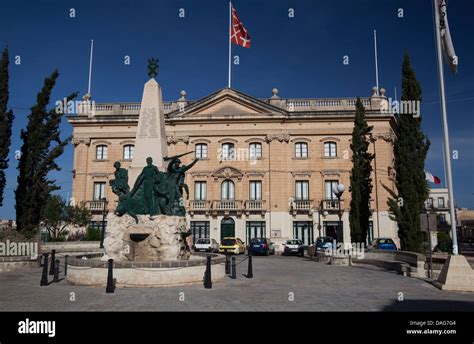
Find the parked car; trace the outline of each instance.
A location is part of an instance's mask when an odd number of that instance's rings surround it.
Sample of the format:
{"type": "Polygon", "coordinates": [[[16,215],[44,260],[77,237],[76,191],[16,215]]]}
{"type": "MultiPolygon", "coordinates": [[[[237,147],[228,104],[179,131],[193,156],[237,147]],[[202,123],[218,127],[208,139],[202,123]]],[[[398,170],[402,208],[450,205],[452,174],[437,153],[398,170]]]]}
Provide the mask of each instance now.
{"type": "Polygon", "coordinates": [[[332,249],[334,240],[332,237],[326,236],[321,236],[323,237],[318,237],[316,241],[315,240],[316,251],[323,252],[329,249],[329,250],[332,249]]]}
{"type": "Polygon", "coordinates": [[[249,246],[248,248],[249,254],[253,255],[262,254],[268,256],[271,254],[275,255],[275,248],[273,242],[266,238],[254,238],[250,240],[249,246]]]}
{"type": "Polygon", "coordinates": [[[222,239],[219,249],[219,253],[224,253],[229,252],[235,254],[245,254],[246,249],[244,244],[240,238],[234,237],[226,237],[222,239]]]}
{"type": "Polygon", "coordinates": [[[296,254],[302,256],[304,256],[304,246],[302,241],[298,239],[290,239],[289,241],[288,239],[284,245],[284,250],[283,255],[291,255],[296,254]]]}
{"type": "Polygon", "coordinates": [[[194,246],[194,250],[197,252],[218,252],[219,250],[219,246],[218,242],[214,239],[206,238],[201,238],[196,241],[196,242],[194,246]]]}
{"type": "Polygon", "coordinates": [[[370,249],[390,250],[397,250],[397,246],[391,238],[377,238],[372,241],[372,243],[367,247],[370,249]]]}

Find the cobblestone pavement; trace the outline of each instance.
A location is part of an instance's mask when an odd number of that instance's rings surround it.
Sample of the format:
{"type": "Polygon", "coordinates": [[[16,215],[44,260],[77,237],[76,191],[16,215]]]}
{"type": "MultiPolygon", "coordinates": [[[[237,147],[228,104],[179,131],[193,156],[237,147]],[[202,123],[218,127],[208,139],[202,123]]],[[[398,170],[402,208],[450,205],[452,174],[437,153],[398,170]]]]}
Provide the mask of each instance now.
{"type": "Polygon", "coordinates": [[[204,289],[202,284],[178,287],[156,288],[128,288],[118,289],[112,294],[105,294],[105,288],[73,286],[64,281],[40,288],[41,268],[36,268],[28,271],[0,273],[0,310],[8,311],[177,311],[353,311],[474,311],[474,293],[448,292],[439,290],[424,280],[406,277],[374,268],[332,266],[299,257],[285,257],[277,255],[268,257],[255,257],[253,266],[254,278],[249,280],[242,275],[246,273],[247,262],[238,265],[237,281],[226,277],[225,281],[214,283],[212,289],[204,289]],[[70,300],[73,291],[76,301],[70,300]],[[180,301],[180,295],[184,297],[184,301],[180,301]]]}

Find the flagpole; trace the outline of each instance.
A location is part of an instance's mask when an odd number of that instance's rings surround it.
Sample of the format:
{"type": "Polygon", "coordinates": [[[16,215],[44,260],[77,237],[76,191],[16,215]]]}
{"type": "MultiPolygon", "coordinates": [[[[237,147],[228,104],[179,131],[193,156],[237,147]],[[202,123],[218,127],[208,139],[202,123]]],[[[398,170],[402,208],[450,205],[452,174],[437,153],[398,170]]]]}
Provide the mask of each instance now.
{"type": "Polygon", "coordinates": [[[447,111],[445,95],[445,88],[443,64],[441,45],[441,37],[439,27],[440,21],[440,17],[438,4],[438,0],[433,0],[435,8],[435,26],[436,38],[437,58],[439,81],[439,85],[441,101],[441,108],[443,125],[444,139],[444,157],[445,169],[447,176],[447,183],[449,202],[453,248],[453,255],[458,255],[458,248],[456,226],[455,207],[453,187],[450,153],[449,134],[447,116],[447,111]]]}
{"type": "Polygon", "coordinates": [[[378,65],[377,47],[377,41],[376,30],[374,30],[374,42],[375,60],[375,66],[376,78],[377,96],[379,93],[379,82],[378,65]]]}
{"type": "Polygon", "coordinates": [[[228,59],[228,88],[231,88],[231,49],[232,51],[231,44],[231,36],[232,16],[232,4],[230,0],[229,2],[229,35],[228,50],[229,54],[228,59]]]}
{"type": "Polygon", "coordinates": [[[89,73],[88,82],[88,91],[89,97],[91,94],[91,81],[92,69],[93,51],[93,40],[91,40],[90,55],[89,73]]]}

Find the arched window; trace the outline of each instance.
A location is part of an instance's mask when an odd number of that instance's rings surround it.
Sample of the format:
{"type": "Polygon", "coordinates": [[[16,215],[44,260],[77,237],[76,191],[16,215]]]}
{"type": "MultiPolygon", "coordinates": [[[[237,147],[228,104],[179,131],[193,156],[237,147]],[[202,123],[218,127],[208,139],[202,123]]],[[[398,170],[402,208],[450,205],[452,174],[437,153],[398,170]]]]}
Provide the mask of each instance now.
{"type": "Polygon", "coordinates": [[[295,157],[298,158],[307,158],[308,156],[308,144],[304,142],[299,142],[295,143],[295,157]]]}
{"type": "Polygon", "coordinates": [[[235,186],[232,180],[224,180],[221,185],[221,200],[234,200],[235,198],[235,186]]]}
{"type": "Polygon", "coordinates": [[[132,160],[133,158],[134,149],[134,145],[130,144],[126,145],[124,145],[123,150],[123,159],[126,160],[132,160]]]}
{"type": "Polygon", "coordinates": [[[222,146],[222,153],[221,155],[223,160],[227,159],[231,160],[234,159],[235,146],[234,143],[223,143],[222,146]]]}
{"type": "Polygon", "coordinates": [[[325,142],[324,145],[324,157],[326,158],[330,158],[337,157],[337,146],[336,142],[325,142]]]}
{"type": "Polygon", "coordinates": [[[208,145],[204,143],[199,143],[195,145],[195,158],[200,159],[207,159],[208,157],[208,145]]]}
{"type": "Polygon", "coordinates": [[[260,143],[250,143],[249,148],[249,158],[253,160],[262,158],[262,144],[260,143]]]}
{"type": "Polygon", "coordinates": [[[108,149],[107,145],[98,145],[96,148],[96,159],[99,160],[106,160],[107,158],[108,149]]]}

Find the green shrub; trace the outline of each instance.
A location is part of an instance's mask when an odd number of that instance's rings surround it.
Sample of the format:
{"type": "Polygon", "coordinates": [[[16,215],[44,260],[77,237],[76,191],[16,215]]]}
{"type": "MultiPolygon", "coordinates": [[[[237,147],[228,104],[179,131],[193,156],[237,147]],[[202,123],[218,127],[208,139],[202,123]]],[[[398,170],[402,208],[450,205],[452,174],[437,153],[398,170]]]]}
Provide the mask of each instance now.
{"type": "Polygon", "coordinates": [[[452,240],[448,233],[444,232],[438,232],[437,235],[438,243],[437,248],[443,252],[450,253],[452,253],[452,240]]]}
{"type": "Polygon", "coordinates": [[[89,227],[87,231],[87,234],[85,235],[83,240],[86,241],[100,241],[101,237],[101,229],[96,227],[89,227]]]}

